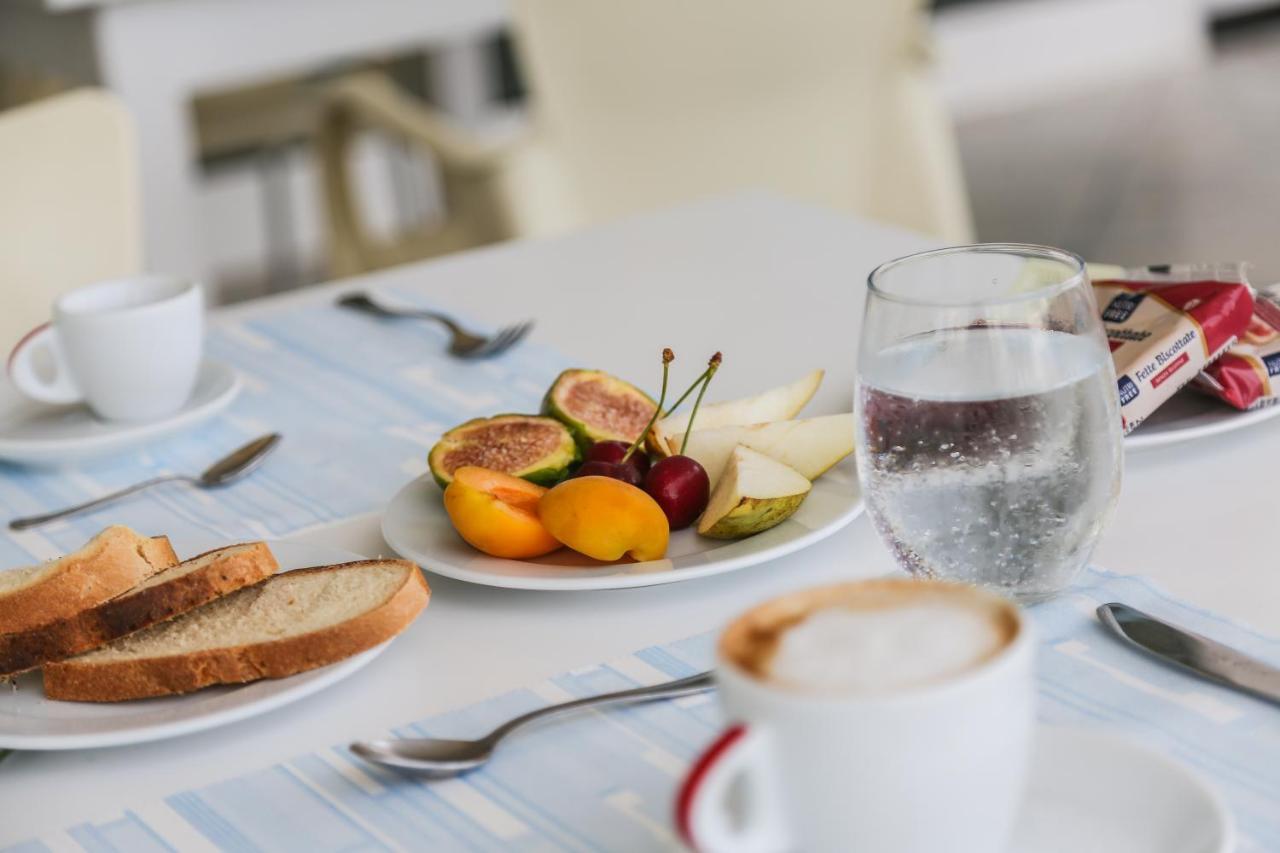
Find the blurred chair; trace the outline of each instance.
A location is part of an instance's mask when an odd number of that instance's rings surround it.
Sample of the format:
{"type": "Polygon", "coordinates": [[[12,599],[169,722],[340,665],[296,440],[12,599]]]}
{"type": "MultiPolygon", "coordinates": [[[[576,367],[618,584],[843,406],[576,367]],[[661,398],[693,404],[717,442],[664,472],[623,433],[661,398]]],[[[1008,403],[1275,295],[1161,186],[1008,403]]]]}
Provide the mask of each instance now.
{"type": "Polygon", "coordinates": [[[266,276],[259,289],[277,290],[300,285],[306,280],[306,264],[299,256],[295,213],[290,184],[290,160],[293,152],[311,143],[317,122],[318,100],[311,80],[298,77],[244,85],[214,93],[204,93],[193,99],[192,109],[201,163],[206,177],[217,170],[245,170],[254,173],[260,194],[266,276]]]}
{"type": "Polygon", "coordinates": [[[0,283],[0,348],[6,353],[22,334],[49,318],[51,302],[60,292],[95,281],[139,272],[143,260],[137,170],[131,121],[123,106],[111,95],[100,90],[80,89],[0,113],[0,283]]]}
{"type": "Polygon", "coordinates": [[[791,3],[743,3],[733,0],[602,2],[598,0],[514,0],[514,41],[532,96],[532,128],[514,144],[491,145],[394,87],[385,77],[362,73],[330,87],[318,141],[331,230],[333,274],[348,274],[511,237],[555,233],[628,213],[746,187],[760,187],[924,232],[956,244],[971,239],[971,223],[953,133],[932,85],[924,12],[915,0],[797,0],[791,3]],[[353,137],[367,128],[412,140],[435,156],[442,179],[446,218],[437,228],[388,240],[372,237],[362,220],[348,169],[353,137]]]}

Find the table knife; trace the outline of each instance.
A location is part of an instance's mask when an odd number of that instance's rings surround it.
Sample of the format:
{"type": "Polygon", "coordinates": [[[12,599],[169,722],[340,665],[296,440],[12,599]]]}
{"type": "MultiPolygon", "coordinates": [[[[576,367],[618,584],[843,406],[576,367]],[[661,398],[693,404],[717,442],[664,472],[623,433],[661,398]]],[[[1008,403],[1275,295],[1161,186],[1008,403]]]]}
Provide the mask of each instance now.
{"type": "Polygon", "coordinates": [[[1101,622],[1111,633],[1161,660],[1206,679],[1238,690],[1273,703],[1280,704],[1280,670],[1206,637],[1178,628],[1124,604],[1112,602],[1100,605],[1096,612],[1101,622]]]}

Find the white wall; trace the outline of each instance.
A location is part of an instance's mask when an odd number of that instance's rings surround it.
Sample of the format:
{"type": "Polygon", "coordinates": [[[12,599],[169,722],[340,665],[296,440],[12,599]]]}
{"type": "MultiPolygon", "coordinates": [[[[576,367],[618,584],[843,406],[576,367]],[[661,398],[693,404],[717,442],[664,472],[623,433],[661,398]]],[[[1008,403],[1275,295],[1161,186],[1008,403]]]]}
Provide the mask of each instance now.
{"type": "Polygon", "coordinates": [[[937,44],[939,81],[949,105],[959,117],[1007,111],[1144,76],[1150,76],[1205,63],[1209,49],[1205,0],[1002,0],[948,7],[935,17],[934,30],[937,44]]]}

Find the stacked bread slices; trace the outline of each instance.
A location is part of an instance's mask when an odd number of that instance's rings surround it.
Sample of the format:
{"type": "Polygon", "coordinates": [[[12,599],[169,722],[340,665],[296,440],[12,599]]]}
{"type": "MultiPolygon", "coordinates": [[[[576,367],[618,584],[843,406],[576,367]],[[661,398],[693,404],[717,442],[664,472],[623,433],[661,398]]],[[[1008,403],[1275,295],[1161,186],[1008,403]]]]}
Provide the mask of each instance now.
{"type": "Polygon", "coordinates": [[[282,677],[331,664],[383,643],[407,628],[426,605],[431,592],[416,564],[401,560],[371,560],[278,573],[279,565],[265,542],[229,545],[180,562],[166,538],[147,538],[123,526],[106,528],[76,552],[38,566],[0,572],[0,677],[41,668],[45,694],[54,700],[119,701],[190,692],[207,686],[282,677]]]}

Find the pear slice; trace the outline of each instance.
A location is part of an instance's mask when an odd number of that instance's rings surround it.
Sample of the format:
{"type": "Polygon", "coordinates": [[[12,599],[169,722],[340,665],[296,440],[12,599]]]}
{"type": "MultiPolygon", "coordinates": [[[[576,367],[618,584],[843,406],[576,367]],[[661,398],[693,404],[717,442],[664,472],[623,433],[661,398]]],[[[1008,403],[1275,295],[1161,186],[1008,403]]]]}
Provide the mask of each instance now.
{"type": "Polygon", "coordinates": [[[722,476],[712,494],[698,526],[698,533],[712,538],[725,539],[744,538],[774,527],[795,513],[811,489],[811,483],[794,469],[746,446],[740,445],[733,449],[722,476]]]}
{"type": "MultiPolygon", "coordinates": [[[[712,404],[703,404],[698,411],[696,423],[699,430],[738,425],[749,425],[790,419],[800,412],[816,392],[824,377],[824,371],[818,369],[787,385],[776,387],[755,396],[712,404]]],[[[671,447],[671,437],[686,432],[689,424],[689,412],[685,411],[657,421],[652,429],[648,445],[650,450],[661,455],[670,455],[679,451],[679,443],[671,447]]]]}
{"type": "MultiPolygon", "coordinates": [[[[713,489],[717,484],[735,447],[741,444],[766,455],[794,469],[806,479],[813,480],[850,454],[854,445],[854,422],[852,413],[742,426],[730,426],[713,429],[694,429],[684,453],[699,462],[708,473],[713,489]]],[[[672,437],[677,448],[683,440],[683,435],[672,437]]]]}

